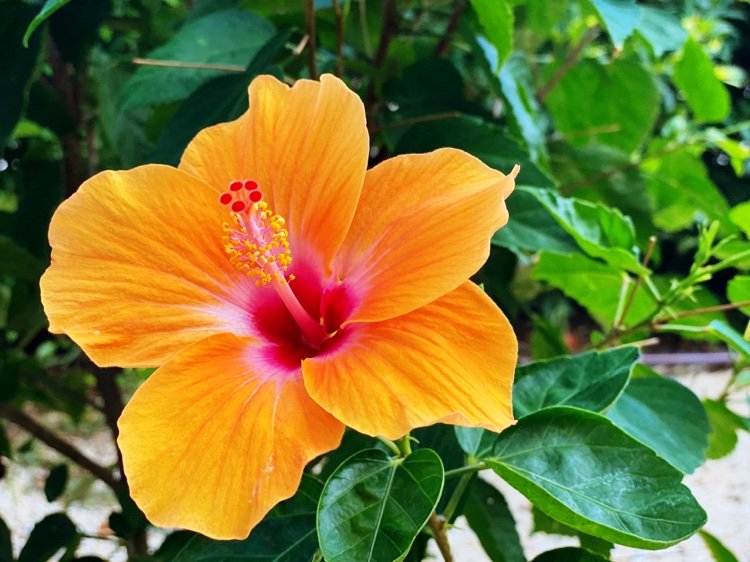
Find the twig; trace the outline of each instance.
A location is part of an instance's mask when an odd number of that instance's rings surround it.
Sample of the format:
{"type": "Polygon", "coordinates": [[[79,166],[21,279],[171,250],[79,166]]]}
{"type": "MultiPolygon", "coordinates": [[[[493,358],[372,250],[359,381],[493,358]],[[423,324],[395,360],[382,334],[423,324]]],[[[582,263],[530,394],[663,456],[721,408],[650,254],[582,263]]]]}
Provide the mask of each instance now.
{"type": "Polygon", "coordinates": [[[655,324],[662,324],[671,320],[704,314],[713,312],[717,312],[731,310],[747,306],[750,306],[750,300],[740,302],[718,305],[694,309],[673,314],[669,318],[659,319],[654,321],[655,324]]]}
{"type": "Polygon", "coordinates": [[[373,134],[384,131],[413,125],[427,122],[431,122],[454,118],[460,117],[462,114],[459,112],[446,112],[412,118],[392,123],[386,124],[381,126],[375,125],[371,127],[371,134],[373,134]]]}
{"type": "Polygon", "coordinates": [[[445,30],[435,50],[435,56],[442,56],[446,55],[450,47],[451,38],[458,27],[461,18],[467,6],[468,0],[459,0],[456,5],[454,10],[449,20],[445,30]]]}
{"type": "Polygon", "coordinates": [[[377,68],[381,68],[386,59],[387,53],[391,40],[395,34],[397,25],[397,13],[395,0],[385,0],[382,27],[377,51],[374,58],[374,63],[377,68]]]}
{"type": "Polygon", "coordinates": [[[466,472],[462,476],[456,486],[443,511],[443,516],[446,522],[450,522],[451,521],[466,490],[474,477],[475,473],[466,472]]]}
{"type": "Polygon", "coordinates": [[[76,464],[89,472],[109,486],[113,491],[118,492],[119,484],[108,469],[95,462],[74,446],[61,438],[51,431],[41,425],[21,410],[7,404],[0,404],[0,417],[16,425],[29,433],[76,464]]]}
{"type": "Polygon", "coordinates": [[[305,0],[305,16],[307,32],[309,39],[307,48],[308,50],[308,63],[310,78],[313,79],[317,79],[318,73],[316,55],[315,19],[315,13],[314,0],[305,0]]]}
{"type": "Polygon", "coordinates": [[[343,47],[345,41],[344,18],[343,10],[338,0],[332,0],[332,5],[336,21],[337,42],[336,51],[336,75],[339,77],[343,77],[344,70],[343,47]]]}
{"type": "Polygon", "coordinates": [[[299,43],[296,45],[292,51],[293,55],[298,56],[300,55],[305,48],[309,40],[309,35],[305,34],[301,39],[299,43]]]}
{"type": "Polygon", "coordinates": [[[431,529],[436,542],[445,562],[453,562],[453,558],[445,527],[446,525],[446,519],[434,512],[430,516],[428,523],[431,529]]]}
{"type": "Polygon", "coordinates": [[[550,93],[570,70],[575,64],[584,48],[596,38],[600,30],[598,26],[594,26],[587,31],[579,41],[571,50],[565,60],[552,77],[539,91],[537,97],[540,102],[544,102],[547,97],[550,93]]]}
{"type": "Polygon", "coordinates": [[[124,408],[124,404],[116,378],[119,373],[119,369],[106,369],[95,367],[92,368],[96,383],[97,390],[101,397],[103,402],[103,411],[108,428],[110,429],[117,452],[120,475],[120,480],[125,482],[125,475],[123,467],[122,455],[117,444],[119,433],[117,422],[124,408]]]}
{"type": "Polygon", "coordinates": [[[173,60],[165,60],[141,58],[133,58],[131,63],[138,65],[164,67],[200,70],[208,70],[241,73],[245,72],[245,67],[236,65],[205,63],[179,61],[173,60]]]}
{"type": "MultiPolygon", "coordinates": [[[[614,330],[619,330],[622,326],[622,324],[627,317],[627,315],[634,301],[635,295],[641,284],[644,274],[640,274],[636,279],[627,299],[626,303],[619,317],[615,319],[614,326],[614,330]]],[[[642,261],[643,268],[647,267],[657,240],[656,236],[650,236],[647,249],[642,261]]]]}

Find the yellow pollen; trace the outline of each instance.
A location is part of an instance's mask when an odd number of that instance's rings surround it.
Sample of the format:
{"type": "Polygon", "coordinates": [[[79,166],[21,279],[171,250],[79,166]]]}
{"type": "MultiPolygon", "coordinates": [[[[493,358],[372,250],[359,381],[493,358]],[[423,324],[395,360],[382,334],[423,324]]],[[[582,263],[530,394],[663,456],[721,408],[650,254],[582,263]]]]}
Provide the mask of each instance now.
{"type": "Polygon", "coordinates": [[[285,273],[292,261],[285,221],[282,217],[273,213],[265,201],[250,204],[240,212],[231,212],[232,224],[226,221],[223,225],[223,244],[230,261],[237,269],[249,277],[254,278],[257,286],[265,285],[273,281],[284,284],[293,279],[293,275],[286,276],[285,273]]]}

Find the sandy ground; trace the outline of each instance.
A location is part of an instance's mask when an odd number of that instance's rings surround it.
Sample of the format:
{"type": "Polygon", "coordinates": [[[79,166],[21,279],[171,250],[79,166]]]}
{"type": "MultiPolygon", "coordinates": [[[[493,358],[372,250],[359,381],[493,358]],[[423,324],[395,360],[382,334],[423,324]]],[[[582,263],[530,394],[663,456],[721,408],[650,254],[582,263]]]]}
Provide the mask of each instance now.
{"type": "MultiPolygon", "coordinates": [[[[737,447],[732,454],[718,461],[710,461],[684,480],[709,515],[706,528],[732,550],[741,562],[750,562],[750,503],[748,499],[750,484],[750,434],[742,433],[737,447]]],[[[46,470],[26,467],[11,461],[6,479],[0,481],[0,515],[11,529],[17,553],[36,522],[48,514],[64,509],[79,528],[87,535],[95,537],[101,534],[114,501],[106,487],[98,484],[87,493],[85,505],[78,501],[48,503],[42,492],[46,470]]],[[[527,558],[531,560],[543,551],[562,546],[577,545],[576,538],[551,536],[540,533],[532,534],[530,504],[524,497],[499,479],[490,475],[488,479],[503,492],[510,505],[518,524],[527,558]]],[[[666,550],[650,552],[618,547],[612,552],[613,562],[710,562],[712,558],[699,537],[694,537],[666,550]]],[[[476,538],[460,518],[457,527],[449,532],[456,562],[491,562],[481,549],[476,538]]],[[[115,562],[126,561],[125,552],[115,538],[85,538],[78,550],[79,556],[90,554],[115,562]]],[[[679,374],[677,379],[690,387],[701,397],[715,397],[723,387],[727,373],[679,374]]],[[[104,436],[100,439],[79,440],[75,443],[92,456],[106,462],[114,459],[114,452],[104,436]]],[[[732,406],[738,412],[747,415],[749,410],[743,394],[732,397],[732,406]]],[[[160,541],[158,533],[154,533],[153,541],[160,541]]]]}

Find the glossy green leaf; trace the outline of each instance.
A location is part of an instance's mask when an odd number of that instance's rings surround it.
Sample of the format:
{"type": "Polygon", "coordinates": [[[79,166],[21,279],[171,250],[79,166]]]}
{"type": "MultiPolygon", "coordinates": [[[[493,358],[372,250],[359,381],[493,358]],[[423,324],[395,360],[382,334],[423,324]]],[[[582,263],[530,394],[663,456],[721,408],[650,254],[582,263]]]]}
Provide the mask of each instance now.
{"type": "MultiPolygon", "coordinates": [[[[203,64],[235,65],[246,67],[266,42],[272,38],[275,32],[274,26],[266,20],[248,11],[236,10],[224,10],[190,21],[172,37],[170,41],[147,55],[149,59],[189,62],[203,64]]],[[[121,90],[120,107],[124,109],[146,105],[169,103],[186,98],[206,82],[228,71],[169,67],[140,66],[121,90]]]]}
{"type": "Polygon", "coordinates": [[[440,458],[434,451],[422,447],[406,458],[390,458],[381,451],[373,449],[362,451],[349,458],[334,472],[324,487],[318,507],[318,536],[322,553],[327,562],[391,562],[405,555],[437,504],[443,488],[443,468],[440,458]]]}
{"type": "Polygon", "coordinates": [[[728,117],[731,107],[729,94],[726,88],[716,76],[714,66],[708,55],[697,41],[690,39],[685,43],[682,54],[674,68],[674,81],[684,96],[688,105],[699,122],[722,122],[728,117]]]}
{"type": "Polygon", "coordinates": [[[659,95],[652,75],[635,60],[619,59],[605,65],[589,59],[577,63],[550,93],[547,99],[547,105],[560,132],[571,142],[576,145],[595,143],[614,146],[628,153],[635,151],[643,144],[653,127],[658,113],[659,95]]]}
{"type": "Polygon", "coordinates": [[[581,547],[589,552],[603,557],[608,558],[611,552],[614,547],[613,543],[585,533],[578,533],[578,535],[581,547]]]}
{"type": "Polygon", "coordinates": [[[528,188],[519,188],[531,193],[553,217],[567,234],[571,236],[585,253],[592,257],[601,259],[615,267],[636,273],[646,273],[648,270],[642,266],[634,252],[635,244],[635,235],[632,222],[616,209],[572,198],[563,197],[551,190],[528,188]]]}
{"type": "Polygon", "coordinates": [[[513,404],[516,417],[521,418],[544,408],[567,405],[597,412],[601,412],[608,408],[620,395],[627,384],[632,370],[639,357],[639,349],[632,347],[623,347],[601,352],[593,351],[579,355],[535,362],[517,369],[515,382],[513,388],[513,404]]]}
{"type": "Polygon", "coordinates": [[[691,473],[705,461],[710,427],[706,413],[700,401],[694,393],[676,381],[665,378],[646,377],[631,380],[622,395],[607,415],[616,425],[653,450],[661,457],[684,473],[691,473]]]}
{"type": "Polygon", "coordinates": [[[51,16],[55,12],[70,2],[70,0],[46,0],[46,1],[39,12],[29,24],[26,29],[23,38],[23,45],[28,47],[30,37],[34,32],[38,26],[51,16]]]}
{"type": "Polygon", "coordinates": [[[513,218],[507,225],[495,233],[492,239],[492,244],[510,249],[515,252],[526,251],[534,252],[544,249],[564,254],[576,253],[580,251],[575,239],[565,231],[551,213],[544,206],[535,195],[535,191],[528,191],[517,187],[506,201],[509,213],[513,218]]]}
{"type": "Polygon", "coordinates": [[[554,519],[532,504],[531,510],[533,525],[533,532],[535,533],[539,532],[553,535],[572,536],[578,536],[578,532],[554,519]]]}
{"type": "Polygon", "coordinates": [[[738,441],[737,430],[747,429],[743,419],[731,410],[722,402],[714,400],[704,400],[703,405],[707,414],[711,428],[711,432],[709,435],[709,446],[706,454],[709,459],[717,459],[722,458],[730,454],[736,446],[738,441]]]}
{"type": "Polygon", "coordinates": [[[47,501],[52,502],[62,495],[66,487],[68,480],[68,466],[65,464],[60,464],[51,469],[45,482],[44,491],[47,501]]]}
{"type": "Polygon", "coordinates": [[[77,530],[75,526],[65,513],[55,513],[47,516],[35,525],[19,555],[18,562],[43,562],[50,559],[59,551],[75,545],[79,539],[77,530]]]}
{"type": "Polygon", "coordinates": [[[504,497],[495,487],[480,479],[476,479],[472,485],[468,500],[464,508],[464,514],[471,528],[479,540],[484,550],[493,562],[526,562],[522,546],[516,528],[515,521],[504,497]]]}
{"type": "Polygon", "coordinates": [[[13,554],[13,548],[10,531],[4,520],[0,516],[0,562],[13,562],[14,559],[13,554]]]}
{"type": "Polygon", "coordinates": [[[588,551],[582,548],[572,547],[565,547],[545,552],[536,557],[532,562],[608,562],[608,559],[588,551]]]}
{"type": "Polygon", "coordinates": [[[705,530],[700,530],[699,534],[703,540],[706,546],[709,550],[715,562],[739,562],[736,556],[713,535],[705,530]]]}
{"type": "MultiPolygon", "coordinates": [[[[533,278],[547,282],[560,289],[568,296],[580,304],[605,328],[611,327],[620,301],[626,277],[624,272],[608,265],[579,254],[567,255],[542,251],[532,273],[533,278]]],[[[628,325],[644,318],[653,311],[656,305],[654,300],[641,283],[636,293],[626,319],[628,325]]]]}
{"type": "Polygon", "coordinates": [[[41,41],[39,37],[35,37],[28,47],[23,46],[21,41],[24,30],[36,12],[36,7],[20,2],[0,2],[0,49],[2,53],[0,60],[0,151],[4,148],[7,140],[22,115],[26,102],[29,82],[34,70],[41,41]]]}
{"type": "Polygon", "coordinates": [[[639,20],[636,30],[651,46],[656,57],[661,57],[665,52],[679,50],[688,37],[688,33],[682,25],[678,16],[662,8],[649,5],[641,4],[639,8],[639,20]]]}
{"type": "Polygon", "coordinates": [[[598,13],[614,44],[618,48],[622,48],[624,42],[633,32],[636,28],[640,17],[639,8],[635,0],[590,0],[592,4],[598,13]]]}
{"type": "Polygon", "coordinates": [[[310,476],[305,475],[296,494],[273,509],[259,525],[254,528],[249,537],[243,540],[225,541],[216,541],[200,535],[190,539],[171,562],[226,562],[230,561],[259,562],[309,562],[317,548],[315,521],[318,500],[323,486],[320,481],[310,476]]]}
{"type": "MultiPolygon", "coordinates": [[[[750,275],[737,275],[727,284],[727,294],[729,301],[736,304],[737,303],[750,301],[750,275]]],[[[739,309],[747,315],[750,315],[750,305],[739,308],[739,309]]]]}
{"type": "Polygon", "coordinates": [[[729,207],[724,197],[711,180],[700,157],[700,153],[688,148],[670,150],[660,141],[652,144],[650,152],[654,156],[646,158],[641,166],[641,170],[645,175],[647,188],[655,203],[654,221],[659,228],[672,232],[686,228],[695,222],[701,222],[707,219],[720,221],[725,228],[733,228],[727,217],[729,207]]]}
{"type": "Polygon", "coordinates": [[[452,147],[464,150],[475,156],[491,167],[507,173],[517,164],[521,165],[521,170],[516,180],[517,185],[530,185],[540,187],[553,187],[554,183],[545,172],[529,159],[528,152],[502,130],[495,126],[470,117],[459,117],[411,126],[399,141],[396,152],[400,154],[428,152],[443,147],[452,147]]]}
{"type": "Polygon", "coordinates": [[[477,15],[485,36],[495,50],[495,55],[491,65],[494,71],[499,71],[506,59],[513,49],[513,30],[514,20],[511,5],[505,0],[471,0],[472,6],[477,15]]]}
{"type": "Polygon", "coordinates": [[[600,415],[571,407],[554,407],[531,414],[498,436],[491,456],[484,459],[485,463],[548,515],[575,529],[611,542],[646,549],[664,548],[683,540],[699,529],[706,521],[706,515],[685,486],[680,483],[682,474],[641,444],[600,415]]]}

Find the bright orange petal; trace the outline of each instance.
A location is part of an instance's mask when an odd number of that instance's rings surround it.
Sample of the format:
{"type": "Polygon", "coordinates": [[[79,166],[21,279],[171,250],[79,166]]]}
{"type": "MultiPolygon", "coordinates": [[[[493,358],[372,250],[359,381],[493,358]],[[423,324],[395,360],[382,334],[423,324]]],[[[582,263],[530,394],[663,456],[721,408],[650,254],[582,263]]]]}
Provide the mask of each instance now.
{"type": "Polygon", "coordinates": [[[130,171],[101,173],[90,179],[55,212],[49,234],[52,247],[52,264],[41,280],[42,298],[52,333],[68,333],[98,365],[141,366],[158,366],[185,346],[217,332],[242,332],[248,295],[255,287],[231,265],[223,249],[221,222],[227,218],[227,210],[218,203],[218,191],[199,180],[174,168],[158,165],[147,165],[130,171]]]}
{"type": "Polygon", "coordinates": [[[252,341],[226,334],[211,337],[186,349],[152,375],[130,400],[119,422],[120,436],[118,440],[132,496],[151,522],[163,527],[183,527],[219,539],[243,539],[273,506],[296,492],[305,465],[317,456],[338,446],[344,427],[311,400],[305,389],[299,372],[280,371],[264,359],[262,353],[252,341]]]}
{"type": "Polygon", "coordinates": [[[366,170],[369,146],[364,109],[361,100],[338,79],[330,75],[323,75],[320,81],[300,80],[291,89],[271,76],[257,77],[250,86],[250,109],[236,121],[205,129],[193,140],[183,155],[180,168],[224,190],[230,181],[238,179],[255,179],[271,208],[286,219],[288,227],[293,256],[309,252],[315,254],[309,260],[328,265],[342,242],[354,213],[366,170]]]}
{"type": "Polygon", "coordinates": [[[335,263],[334,276],[353,297],[354,310],[348,321],[376,321],[396,317],[428,303],[456,288],[478,270],[488,257],[490,240],[493,233],[507,222],[508,214],[504,201],[513,189],[516,170],[507,176],[488,167],[467,153],[453,149],[441,149],[428,154],[400,156],[386,161],[368,171],[360,202],[349,232],[335,263]]]}
{"type": "Polygon", "coordinates": [[[381,322],[349,325],[336,349],[304,361],[302,367],[305,383],[313,399],[342,422],[362,433],[397,438],[414,428],[439,422],[470,426],[477,426],[499,431],[512,424],[511,388],[517,355],[517,342],[511,327],[502,312],[477,286],[469,282],[434,302],[403,316],[381,322]]]}

